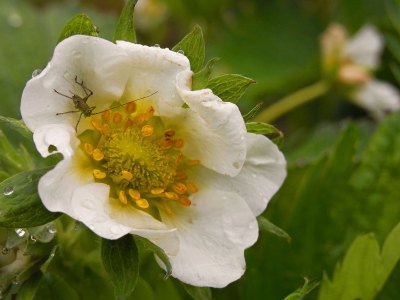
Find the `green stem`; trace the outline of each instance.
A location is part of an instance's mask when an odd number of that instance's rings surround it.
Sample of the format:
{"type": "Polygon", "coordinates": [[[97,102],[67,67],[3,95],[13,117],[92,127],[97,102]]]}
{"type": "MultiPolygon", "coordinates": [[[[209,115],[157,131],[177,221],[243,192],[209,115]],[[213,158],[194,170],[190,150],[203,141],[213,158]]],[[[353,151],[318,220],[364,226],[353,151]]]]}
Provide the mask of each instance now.
{"type": "Polygon", "coordinates": [[[329,88],[328,82],[321,80],[307,87],[303,88],[288,96],[274,103],[270,106],[264,110],[257,116],[256,115],[255,121],[261,122],[270,123],[293,109],[299,106],[311,101],[327,92],[329,88]]]}

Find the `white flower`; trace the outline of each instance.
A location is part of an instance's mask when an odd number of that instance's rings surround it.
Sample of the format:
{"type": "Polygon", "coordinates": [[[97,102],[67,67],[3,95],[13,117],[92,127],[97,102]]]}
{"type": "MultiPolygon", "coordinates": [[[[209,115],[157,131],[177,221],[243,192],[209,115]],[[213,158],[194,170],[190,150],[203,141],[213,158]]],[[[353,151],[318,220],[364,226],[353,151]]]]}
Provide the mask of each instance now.
{"type": "Polygon", "coordinates": [[[42,177],[39,183],[39,194],[45,206],[51,211],[63,212],[85,224],[99,236],[109,239],[117,239],[128,233],[142,236],[159,246],[170,256],[174,276],[192,285],[222,287],[239,278],[245,270],[244,250],[253,244],[258,236],[258,225],[255,217],[261,213],[286,176],[284,156],[267,137],[247,133],[243,119],[236,105],[222,101],[208,89],[191,92],[191,78],[190,63],[184,55],[169,50],[118,41],[116,45],[103,39],[85,36],[73,36],[63,41],[56,47],[52,60],[40,74],[28,82],[22,96],[21,111],[25,123],[34,133],[34,140],[38,150],[44,157],[49,156],[52,144],[65,157],[54,169],[42,177]],[[91,91],[93,95],[86,101],[89,107],[94,107],[91,117],[83,117],[75,130],[80,113],[56,114],[75,110],[73,101],[59,94],[71,97],[75,94],[82,98],[91,91]],[[146,96],[137,102],[128,102],[146,96]]]}
{"type": "Polygon", "coordinates": [[[383,39],[377,29],[371,25],[364,25],[350,40],[347,36],[345,29],[339,24],[332,24],[321,37],[321,47],[324,70],[328,73],[335,73],[340,83],[353,87],[350,90],[349,97],[352,102],[365,109],[377,120],[382,120],[387,113],[400,109],[400,94],[396,88],[389,84],[372,78],[372,71],[378,67],[380,63],[380,55],[384,45],[383,39]]]}

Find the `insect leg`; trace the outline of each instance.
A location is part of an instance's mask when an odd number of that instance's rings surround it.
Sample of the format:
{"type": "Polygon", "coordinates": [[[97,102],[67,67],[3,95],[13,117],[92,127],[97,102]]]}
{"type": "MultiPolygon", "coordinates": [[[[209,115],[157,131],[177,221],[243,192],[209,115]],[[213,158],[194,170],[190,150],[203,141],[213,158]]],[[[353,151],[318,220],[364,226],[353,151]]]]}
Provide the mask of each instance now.
{"type": "Polygon", "coordinates": [[[54,89],[54,93],[55,92],[60,95],[73,100],[73,98],[63,94],[54,89]]]}
{"type": "Polygon", "coordinates": [[[79,110],[77,111],[69,111],[61,113],[56,113],[56,115],[59,115],[71,113],[81,112],[79,110]]]}
{"type": "Polygon", "coordinates": [[[82,113],[81,113],[77,122],[77,123],[75,127],[75,131],[77,132],[77,128],[81,119],[82,115],[82,113]]]}
{"type": "Polygon", "coordinates": [[[88,88],[83,85],[83,79],[82,82],[78,82],[77,77],[76,75],[75,80],[75,82],[79,85],[81,86],[85,93],[87,97],[86,100],[92,95],[93,95],[93,92],[88,88]]]}

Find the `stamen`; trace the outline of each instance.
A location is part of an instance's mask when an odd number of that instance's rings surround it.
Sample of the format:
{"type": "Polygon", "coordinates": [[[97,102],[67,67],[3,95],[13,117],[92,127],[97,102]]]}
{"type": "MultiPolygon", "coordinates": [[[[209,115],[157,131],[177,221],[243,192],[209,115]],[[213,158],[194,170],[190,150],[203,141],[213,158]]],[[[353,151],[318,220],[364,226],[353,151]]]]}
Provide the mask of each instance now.
{"type": "Polygon", "coordinates": [[[184,207],[189,207],[191,205],[191,201],[188,197],[181,195],[177,201],[178,204],[184,207]]]}
{"type": "Polygon", "coordinates": [[[133,123],[132,119],[128,118],[127,117],[124,128],[126,130],[128,128],[132,127],[133,123]]]}
{"type": "Polygon", "coordinates": [[[153,107],[154,106],[150,106],[145,112],[144,118],[146,121],[150,119],[153,115],[155,111],[153,107]]]}
{"type": "Polygon", "coordinates": [[[164,204],[164,208],[166,213],[171,216],[173,215],[173,213],[170,207],[165,203],[164,204]]]}
{"type": "Polygon", "coordinates": [[[102,179],[106,177],[106,173],[103,172],[97,169],[94,169],[93,172],[93,176],[97,179],[102,179]]]}
{"type": "Polygon", "coordinates": [[[122,173],[121,171],[123,177],[128,180],[131,180],[133,177],[132,173],[131,173],[128,171],[123,170],[122,173]]]}
{"type": "Polygon", "coordinates": [[[119,193],[119,199],[123,204],[127,204],[128,201],[124,191],[121,190],[119,193]]]}
{"type": "Polygon", "coordinates": [[[154,189],[153,190],[152,188],[151,193],[155,195],[160,194],[164,192],[164,189],[158,188],[154,189]]]}
{"type": "Polygon", "coordinates": [[[173,129],[169,129],[165,131],[164,134],[165,137],[173,137],[175,135],[175,131],[173,129]]]}
{"type": "Polygon", "coordinates": [[[136,200],[136,205],[139,206],[139,207],[144,209],[149,207],[149,204],[147,200],[145,199],[140,199],[136,200]]]}
{"type": "Polygon", "coordinates": [[[196,183],[190,181],[189,180],[186,184],[189,190],[193,192],[194,192],[194,193],[199,191],[199,188],[196,183]]]}
{"type": "Polygon", "coordinates": [[[177,164],[175,165],[179,165],[183,161],[184,157],[182,153],[180,153],[176,159],[175,163],[177,164]]]}
{"type": "Polygon", "coordinates": [[[180,180],[186,180],[188,177],[185,171],[186,170],[180,169],[176,169],[176,172],[175,179],[180,180]]]}
{"type": "Polygon", "coordinates": [[[119,112],[115,112],[112,118],[113,123],[117,125],[118,124],[122,122],[123,118],[122,114],[119,112]]]}
{"type": "Polygon", "coordinates": [[[182,139],[176,139],[175,141],[174,139],[174,143],[173,147],[175,150],[179,150],[183,148],[185,143],[184,144],[184,140],[182,139]]]}
{"type": "Polygon", "coordinates": [[[160,144],[161,142],[161,148],[164,150],[166,150],[173,146],[174,141],[169,138],[162,138],[160,144]]]}
{"type": "Polygon", "coordinates": [[[185,194],[187,191],[187,187],[182,183],[177,183],[172,186],[175,191],[180,194],[185,194]]]}
{"type": "Polygon", "coordinates": [[[145,117],[144,113],[140,113],[136,116],[135,117],[133,121],[136,125],[141,125],[144,121],[144,117],[145,117]]]}
{"type": "Polygon", "coordinates": [[[135,112],[137,107],[136,103],[132,101],[132,102],[127,103],[125,106],[125,110],[127,113],[131,113],[135,112]]]}
{"type": "Polygon", "coordinates": [[[139,200],[140,198],[140,192],[136,190],[132,189],[128,189],[130,190],[128,192],[131,197],[135,200],[139,200]]]}
{"type": "Polygon", "coordinates": [[[108,124],[107,124],[103,125],[103,126],[101,130],[101,134],[105,136],[108,136],[111,132],[111,130],[108,124]]]}
{"type": "Polygon", "coordinates": [[[84,148],[87,153],[91,155],[93,152],[93,146],[91,144],[87,143],[85,143],[84,148]]]}
{"type": "Polygon", "coordinates": [[[102,112],[101,116],[102,120],[106,121],[110,120],[112,114],[112,110],[109,108],[108,108],[102,112]]]}
{"type": "Polygon", "coordinates": [[[142,127],[142,135],[145,137],[151,136],[154,132],[154,128],[150,125],[146,125],[142,127]]]}
{"type": "Polygon", "coordinates": [[[102,127],[103,127],[101,122],[96,119],[92,119],[91,122],[92,126],[96,129],[100,131],[101,131],[102,127]]]}
{"type": "Polygon", "coordinates": [[[96,159],[94,160],[99,161],[103,159],[104,158],[104,154],[101,152],[102,151],[96,148],[93,152],[92,157],[93,155],[93,159],[96,159]]]}
{"type": "Polygon", "coordinates": [[[200,163],[200,160],[193,160],[188,162],[187,161],[186,166],[192,166],[196,165],[200,163]]]}
{"type": "Polygon", "coordinates": [[[163,194],[167,197],[166,198],[174,200],[178,200],[179,198],[177,194],[173,192],[166,192],[163,194]]]}

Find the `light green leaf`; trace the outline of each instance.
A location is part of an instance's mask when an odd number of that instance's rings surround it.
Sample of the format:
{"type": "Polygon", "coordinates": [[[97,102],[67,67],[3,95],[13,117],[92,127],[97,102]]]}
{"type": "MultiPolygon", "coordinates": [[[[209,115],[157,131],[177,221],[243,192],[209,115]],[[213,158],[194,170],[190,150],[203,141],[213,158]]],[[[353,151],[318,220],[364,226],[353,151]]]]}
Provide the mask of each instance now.
{"type": "Polygon", "coordinates": [[[76,35],[84,35],[97,37],[98,36],[96,27],[92,22],[89,17],[88,17],[84,14],[80,14],[71,19],[64,27],[58,39],[57,44],[61,42],[63,40],[71,36],[76,35]]]}
{"type": "Polygon", "coordinates": [[[46,168],[23,172],[8,178],[0,183],[0,211],[2,212],[0,216],[0,226],[7,228],[25,228],[43,225],[56,219],[62,215],[61,213],[57,213],[49,212],[43,205],[39,197],[37,189],[39,179],[50,170],[53,168],[51,166],[46,168]]]}
{"type": "Polygon", "coordinates": [[[101,255],[104,266],[114,287],[114,292],[116,299],[125,299],[131,294],[135,287],[139,276],[139,261],[138,250],[132,235],[129,234],[117,240],[112,240],[102,239],[101,255]]]}
{"type": "Polygon", "coordinates": [[[303,286],[283,299],[286,300],[300,300],[302,299],[315,288],[319,285],[320,282],[314,281],[310,281],[308,278],[304,277],[305,282],[303,286]]]}
{"type": "Polygon", "coordinates": [[[223,101],[228,102],[236,103],[248,88],[250,84],[257,83],[254,80],[240,75],[234,74],[228,74],[212,78],[208,83],[207,88],[210,88],[214,94],[221,98],[223,101]]]}
{"type": "Polygon", "coordinates": [[[271,140],[273,142],[279,147],[281,147],[283,143],[284,137],[283,138],[283,133],[280,131],[275,127],[269,124],[256,122],[249,122],[245,124],[246,126],[247,132],[258,134],[267,135],[271,140]]]}
{"type": "Polygon", "coordinates": [[[25,229],[20,228],[18,229],[7,229],[7,240],[5,246],[5,248],[9,249],[9,250],[27,241],[28,236],[25,229]]]}
{"type": "Polygon", "coordinates": [[[211,300],[212,298],[212,293],[210,288],[208,287],[202,287],[192,286],[188,284],[182,282],[182,284],[187,292],[193,299],[198,300],[211,300]]]}
{"type": "Polygon", "coordinates": [[[285,239],[289,242],[291,242],[292,239],[291,238],[286,232],[274,224],[272,223],[267,219],[262,216],[258,216],[257,219],[259,227],[259,229],[273,234],[285,239]]]}
{"type": "Polygon", "coordinates": [[[183,51],[185,56],[189,59],[191,68],[191,70],[195,73],[199,72],[203,64],[205,56],[205,45],[203,36],[201,28],[196,24],[194,30],[182,39],[176,46],[171,49],[177,52],[181,50],[183,51]]]}
{"type": "Polygon", "coordinates": [[[128,41],[126,42],[136,43],[136,36],[134,28],[134,21],[133,16],[134,8],[138,0],[128,0],[126,3],[121,15],[112,41],[115,43],[117,40],[128,41]]]}
{"type": "Polygon", "coordinates": [[[55,229],[54,225],[51,223],[45,225],[34,227],[28,228],[29,233],[34,236],[36,240],[42,243],[47,243],[51,241],[54,237],[55,233],[54,229],[55,229]]]}
{"type": "Polygon", "coordinates": [[[36,294],[36,292],[38,288],[43,275],[39,272],[37,272],[26,281],[22,284],[21,288],[18,292],[16,300],[33,300],[36,294]]]}
{"type": "Polygon", "coordinates": [[[400,222],[391,232],[387,238],[380,254],[379,245],[374,235],[368,234],[358,237],[352,244],[347,252],[341,265],[337,265],[331,281],[325,273],[320,291],[319,300],[354,299],[362,299],[364,300],[373,299],[383,285],[398,261],[400,257],[400,222]]]}
{"type": "Polygon", "coordinates": [[[245,122],[249,122],[257,113],[258,112],[262,105],[262,103],[260,103],[258,104],[245,115],[244,114],[243,118],[245,122]]]}
{"type": "Polygon", "coordinates": [[[31,131],[30,131],[22,120],[19,120],[7,117],[1,116],[0,117],[0,122],[6,125],[10,128],[18,132],[23,136],[28,139],[32,141],[33,139],[33,135],[31,131]]]}
{"type": "Polygon", "coordinates": [[[44,274],[46,274],[48,268],[55,256],[59,246],[58,245],[54,245],[52,249],[47,260],[43,263],[40,269],[40,271],[44,274]]]}
{"type": "Polygon", "coordinates": [[[22,163],[21,158],[17,151],[16,150],[11,144],[7,138],[1,130],[0,131],[0,162],[5,166],[8,171],[13,172],[17,172],[22,171],[24,170],[24,166],[22,163]]]}
{"type": "Polygon", "coordinates": [[[214,58],[210,60],[209,60],[204,68],[198,72],[193,75],[192,80],[192,90],[200,90],[206,88],[209,80],[214,63],[220,59],[218,58],[214,58]]]}

